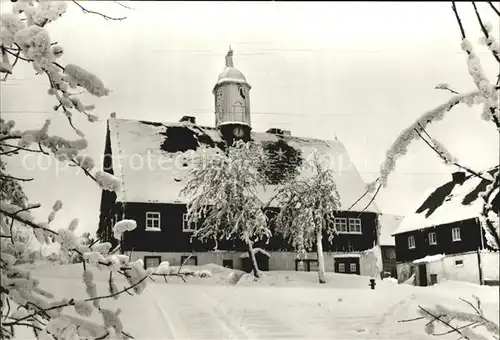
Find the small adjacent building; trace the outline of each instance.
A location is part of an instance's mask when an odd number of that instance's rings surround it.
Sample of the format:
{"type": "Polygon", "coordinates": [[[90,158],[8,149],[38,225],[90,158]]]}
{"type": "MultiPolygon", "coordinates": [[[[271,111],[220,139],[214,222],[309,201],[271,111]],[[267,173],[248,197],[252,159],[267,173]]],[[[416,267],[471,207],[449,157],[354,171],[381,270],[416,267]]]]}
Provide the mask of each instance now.
{"type": "MultiPolygon", "coordinates": [[[[278,186],[292,176],[311,176],[302,172],[301,165],[312,151],[316,150],[335,165],[336,183],[341,199],[342,210],[333,212],[338,233],[333,244],[329,244],[325,235],[323,244],[326,270],[349,274],[381,276],[381,259],[378,241],[378,208],[369,196],[365,194],[365,183],[351,161],[345,148],[338,139],[326,140],[293,136],[291,132],[274,126],[265,132],[252,131],[250,108],[250,86],[245,77],[233,64],[233,54],[230,49],[226,57],[226,66],[220,75],[213,89],[215,104],[215,127],[197,125],[195,116],[182,116],[178,122],[156,122],[125,119],[120,119],[115,116],[108,119],[103,165],[104,170],[122,179],[122,189],[117,193],[106,191],[102,192],[98,235],[108,241],[113,241],[111,229],[116,222],[123,219],[134,219],[137,223],[137,229],[125,233],[121,242],[121,250],[135,259],[142,258],[146,267],[157,266],[162,260],[177,265],[188,259],[190,265],[200,265],[214,263],[229,267],[249,270],[249,264],[246,255],[246,245],[237,239],[225,240],[210,240],[203,243],[192,237],[198,226],[187,223],[186,208],[189,198],[180,195],[188,179],[191,166],[191,156],[203,146],[222,152],[236,140],[251,141],[261,144],[269,157],[264,165],[258,167],[270,184],[258,192],[261,201],[267,202],[278,186]]],[[[260,268],[271,270],[316,270],[317,259],[314,247],[304,261],[298,261],[291,245],[275,232],[270,239],[259,241],[253,246],[262,250],[257,254],[260,268]]],[[[271,213],[279,208],[271,204],[267,212],[271,213]]]]}
{"type": "MultiPolygon", "coordinates": [[[[396,247],[397,270],[399,282],[407,281],[414,274],[416,285],[423,286],[432,285],[444,279],[482,284],[499,284],[499,253],[492,250],[488,245],[484,231],[480,224],[479,219],[484,203],[483,199],[479,196],[491,182],[473,175],[467,175],[463,172],[454,172],[450,181],[436,188],[421,201],[415,212],[404,217],[398,229],[394,232],[396,247]]],[[[500,199],[499,188],[496,188],[490,201],[495,211],[499,211],[500,205],[500,199]]],[[[500,171],[497,166],[480,173],[485,177],[493,177],[500,171]]]]}
{"type": "Polygon", "coordinates": [[[388,277],[397,278],[396,261],[395,239],[393,234],[399,226],[404,216],[383,213],[379,215],[379,225],[380,230],[379,243],[381,248],[383,267],[383,276],[388,277]]]}

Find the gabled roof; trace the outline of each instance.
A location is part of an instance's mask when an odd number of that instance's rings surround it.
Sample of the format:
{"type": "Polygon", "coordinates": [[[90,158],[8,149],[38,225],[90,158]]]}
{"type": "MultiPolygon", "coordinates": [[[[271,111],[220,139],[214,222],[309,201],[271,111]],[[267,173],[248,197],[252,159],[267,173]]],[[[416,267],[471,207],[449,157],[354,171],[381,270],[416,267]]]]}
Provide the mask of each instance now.
{"type": "Polygon", "coordinates": [[[401,223],[404,217],[403,216],[383,213],[378,216],[380,228],[379,244],[382,246],[395,246],[395,239],[392,235],[397,229],[401,223]]]}
{"type": "MultiPolygon", "coordinates": [[[[110,118],[108,122],[113,160],[113,170],[115,175],[123,180],[123,190],[117,193],[117,202],[124,202],[186,203],[188,198],[179,196],[184,187],[190,166],[189,155],[197,152],[198,147],[204,144],[215,149],[223,148],[225,144],[218,129],[211,127],[203,127],[184,122],[176,123],[158,123],[124,119],[110,118]]],[[[366,190],[364,182],[349,158],[343,145],[337,140],[328,141],[290,136],[278,136],[270,133],[252,132],[251,136],[253,140],[260,143],[275,142],[281,140],[296,151],[300,151],[302,158],[306,158],[309,153],[316,149],[335,163],[336,183],[341,200],[342,209],[346,210],[364,194],[366,190]]],[[[259,195],[262,202],[266,202],[273,196],[276,186],[272,185],[265,190],[260,190],[259,195]]],[[[361,211],[370,203],[371,198],[367,194],[350,210],[361,211]]],[[[365,211],[379,212],[377,207],[373,201],[365,211]]],[[[302,176],[308,174],[298,174],[302,176]]]]}
{"type": "MultiPolygon", "coordinates": [[[[484,200],[478,195],[485,190],[490,181],[482,179],[474,175],[466,176],[463,183],[461,184],[450,181],[434,189],[430,192],[426,194],[423,200],[419,201],[419,208],[414,213],[407,215],[393,235],[400,234],[416,230],[442,225],[474,218],[478,218],[483,208],[484,200]]],[[[500,205],[500,201],[499,188],[496,188],[490,202],[496,210],[500,205]]],[[[499,171],[499,165],[479,173],[484,177],[489,177],[493,178],[499,171]]]]}

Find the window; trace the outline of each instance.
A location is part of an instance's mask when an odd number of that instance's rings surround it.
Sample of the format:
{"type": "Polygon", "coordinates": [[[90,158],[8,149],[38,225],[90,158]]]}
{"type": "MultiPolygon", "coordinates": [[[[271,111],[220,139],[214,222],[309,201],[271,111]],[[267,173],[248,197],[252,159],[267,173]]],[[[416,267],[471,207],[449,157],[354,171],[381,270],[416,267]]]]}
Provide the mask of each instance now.
{"type": "Polygon", "coordinates": [[[160,265],[161,261],[161,257],[159,256],[144,256],[144,267],[145,269],[158,267],[160,265]]]}
{"type": "Polygon", "coordinates": [[[461,241],[460,230],[460,228],[458,227],[452,229],[452,240],[453,242],[460,241],[461,241]]]}
{"type": "Polygon", "coordinates": [[[297,260],[296,261],[295,270],[298,271],[307,271],[307,267],[308,267],[307,263],[305,261],[297,260]]]}
{"type": "Polygon", "coordinates": [[[350,263],[350,272],[354,272],[352,273],[356,272],[357,268],[356,263],[350,263]]]}
{"type": "Polygon", "coordinates": [[[408,239],[408,248],[411,249],[415,249],[415,240],[414,236],[409,236],[408,239]]]}
{"type": "Polygon", "coordinates": [[[157,231],[161,230],[160,227],[160,213],[158,212],[146,212],[146,230],[151,231],[157,231]]]}
{"type": "Polygon", "coordinates": [[[308,271],[318,271],[319,265],[318,261],[316,261],[312,260],[314,261],[309,261],[309,266],[308,271]]]}
{"type": "Polygon", "coordinates": [[[463,266],[463,260],[455,260],[455,266],[463,266]]]}
{"type": "Polygon", "coordinates": [[[233,260],[231,259],[224,259],[223,262],[223,267],[230,268],[232,269],[233,267],[233,260]]]}
{"type": "Polygon", "coordinates": [[[339,263],[338,268],[340,273],[341,271],[341,273],[345,272],[345,264],[343,263],[339,263]]]}
{"type": "Polygon", "coordinates": [[[395,250],[391,248],[387,249],[386,248],[383,254],[384,254],[384,259],[390,260],[394,260],[396,259],[395,250]]]}
{"type": "Polygon", "coordinates": [[[183,232],[195,232],[197,229],[197,224],[188,222],[188,216],[185,212],[183,215],[183,222],[182,227],[183,232]]]}
{"type": "Polygon", "coordinates": [[[299,260],[301,259],[296,259],[295,262],[295,270],[298,271],[317,271],[318,265],[318,261],[314,259],[305,259],[299,260]]]}
{"type": "Polygon", "coordinates": [[[181,256],[181,265],[186,265],[197,266],[198,264],[197,256],[181,256]]]}
{"type": "Polygon", "coordinates": [[[334,218],[334,226],[338,233],[348,233],[347,220],[346,218],[334,218]]]}
{"type": "Polygon", "coordinates": [[[436,245],[437,243],[436,233],[435,232],[431,232],[428,234],[429,244],[432,245],[436,245]]]}
{"type": "Polygon", "coordinates": [[[352,233],[361,234],[361,219],[359,218],[349,218],[349,233],[352,233]]]}

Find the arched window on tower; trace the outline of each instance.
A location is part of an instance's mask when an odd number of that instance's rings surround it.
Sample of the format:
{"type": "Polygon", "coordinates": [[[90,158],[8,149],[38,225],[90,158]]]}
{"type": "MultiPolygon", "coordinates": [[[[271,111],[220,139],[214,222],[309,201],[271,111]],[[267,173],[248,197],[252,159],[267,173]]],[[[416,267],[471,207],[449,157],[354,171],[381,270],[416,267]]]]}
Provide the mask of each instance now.
{"type": "Polygon", "coordinates": [[[234,121],[244,121],[244,117],[245,109],[244,104],[243,102],[238,100],[239,101],[234,102],[233,107],[233,116],[234,121]]]}

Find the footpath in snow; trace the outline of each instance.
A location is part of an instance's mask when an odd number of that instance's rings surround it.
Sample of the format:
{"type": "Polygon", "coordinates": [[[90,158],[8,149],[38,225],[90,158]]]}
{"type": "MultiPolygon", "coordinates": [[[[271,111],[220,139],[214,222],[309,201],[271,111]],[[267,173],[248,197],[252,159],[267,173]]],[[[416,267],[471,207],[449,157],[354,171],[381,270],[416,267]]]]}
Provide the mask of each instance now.
{"type": "MultiPolygon", "coordinates": [[[[368,287],[369,277],[329,273],[327,285],[317,285],[315,273],[289,272],[267,272],[258,283],[249,275],[244,275],[237,285],[226,285],[215,275],[211,278],[187,278],[187,284],[178,279],[172,279],[166,284],[163,279],[156,278],[156,283],[151,282],[141,296],[124,296],[116,302],[109,298],[101,303],[107,308],[121,307],[121,316],[127,331],[137,339],[344,339],[385,339],[418,340],[430,339],[424,330],[425,321],[402,323],[397,321],[417,317],[418,305],[433,306],[437,303],[467,310],[467,306],[458,298],[470,298],[474,294],[480,296],[486,313],[498,316],[498,291],[495,296],[495,288],[457,283],[447,283],[426,288],[378,281],[375,291],[368,287]]],[[[42,284],[52,286],[52,291],[60,292],[60,297],[85,298],[85,292],[78,269],[71,268],[66,273],[54,267],[56,272],[42,280],[42,284]]],[[[104,275],[97,287],[102,294],[106,292],[106,281],[104,275]]],[[[454,334],[441,339],[457,339],[454,334]]],[[[100,322],[99,317],[94,315],[95,322],[100,322]]]]}

